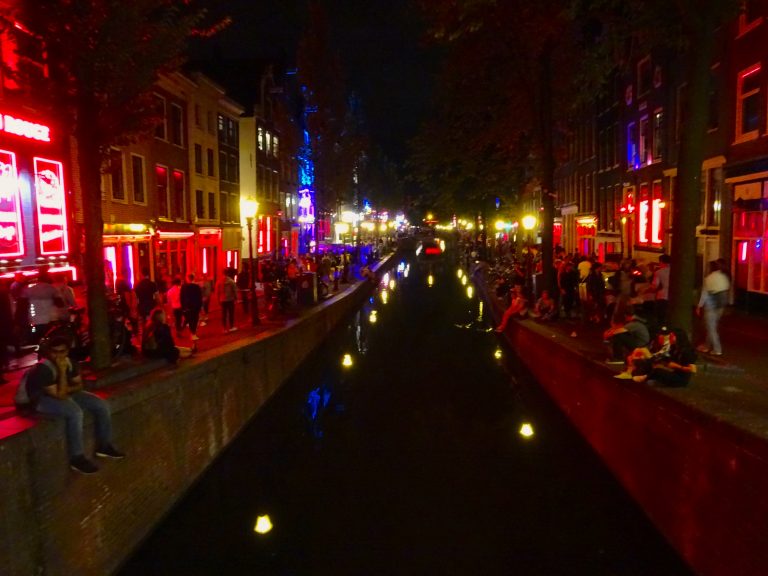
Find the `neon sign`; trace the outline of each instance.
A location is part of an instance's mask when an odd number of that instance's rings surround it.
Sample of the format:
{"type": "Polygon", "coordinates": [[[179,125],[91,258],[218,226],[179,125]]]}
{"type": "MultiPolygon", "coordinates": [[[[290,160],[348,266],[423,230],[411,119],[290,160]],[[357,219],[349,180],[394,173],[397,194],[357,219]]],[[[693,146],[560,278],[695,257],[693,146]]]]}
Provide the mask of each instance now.
{"type": "Polygon", "coordinates": [[[23,233],[21,218],[21,206],[15,154],[7,151],[0,151],[0,255],[7,257],[20,256],[24,254],[23,233]]]}
{"type": "Polygon", "coordinates": [[[40,252],[43,255],[61,254],[68,252],[68,235],[65,190],[63,184],[63,163],[40,158],[34,158],[36,200],[37,208],[37,221],[40,252]]]}
{"type": "Polygon", "coordinates": [[[50,127],[22,119],[17,118],[7,114],[0,114],[0,131],[10,134],[27,138],[44,142],[51,142],[50,131],[50,127]]]}

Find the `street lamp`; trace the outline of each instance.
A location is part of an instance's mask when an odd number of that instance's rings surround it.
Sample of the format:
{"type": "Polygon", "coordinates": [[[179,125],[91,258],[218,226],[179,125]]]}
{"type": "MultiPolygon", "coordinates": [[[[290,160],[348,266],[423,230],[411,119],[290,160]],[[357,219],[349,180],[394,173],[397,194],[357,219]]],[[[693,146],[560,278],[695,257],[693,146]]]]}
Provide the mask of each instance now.
{"type": "Polygon", "coordinates": [[[531,251],[532,245],[532,237],[531,233],[537,224],[537,218],[532,215],[525,215],[522,219],[522,225],[526,232],[527,251],[526,256],[526,284],[529,289],[533,289],[533,278],[534,266],[533,255],[531,251]]]}
{"type": "MultiPolygon", "coordinates": [[[[255,282],[256,278],[255,271],[258,264],[258,260],[254,263],[253,236],[252,232],[253,226],[258,210],[258,202],[252,198],[241,200],[241,214],[245,217],[247,226],[248,234],[249,264],[250,271],[249,278],[249,289],[252,306],[251,310],[252,320],[252,326],[260,325],[257,297],[255,287],[255,282]]],[[[258,220],[256,224],[258,228],[258,220]]]]}

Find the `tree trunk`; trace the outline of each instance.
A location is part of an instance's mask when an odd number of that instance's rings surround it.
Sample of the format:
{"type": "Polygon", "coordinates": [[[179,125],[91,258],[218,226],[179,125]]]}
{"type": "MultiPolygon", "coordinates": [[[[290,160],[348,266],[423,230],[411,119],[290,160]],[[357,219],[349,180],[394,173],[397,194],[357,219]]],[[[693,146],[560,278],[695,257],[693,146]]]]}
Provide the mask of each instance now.
{"type": "Polygon", "coordinates": [[[695,302],[695,280],[697,247],[696,230],[700,217],[701,176],[708,110],[711,57],[711,38],[712,24],[709,9],[701,8],[689,12],[687,19],[687,36],[689,40],[686,75],[687,85],[687,114],[685,130],[681,138],[679,160],[678,185],[672,204],[672,229],[674,233],[671,252],[669,321],[673,326],[684,330],[690,335],[692,331],[693,309],[695,302]]]}
{"type": "Polygon", "coordinates": [[[555,288],[555,280],[553,256],[554,206],[554,181],[555,161],[553,148],[552,83],[552,44],[550,40],[545,45],[540,56],[539,109],[539,128],[541,151],[541,197],[542,209],[539,215],[541,238],[542,283],[538,288],[549,290],[551,294],[555,288]]]}
{"type": "Polygon", "coordinates": [[[99,369],[109,366],[111,362],[110,340],[106,299],[103,248],[103,225],[100,183],[101,159],[98,136],[98,105],[91,92],[83,91],[79,96],[77,114],[77,123],[76,132],[83,199],[85,241],[84,270],[86,284],[89,326],[92,345],[91,354],[91,363],[94,368],[99,369]]]}

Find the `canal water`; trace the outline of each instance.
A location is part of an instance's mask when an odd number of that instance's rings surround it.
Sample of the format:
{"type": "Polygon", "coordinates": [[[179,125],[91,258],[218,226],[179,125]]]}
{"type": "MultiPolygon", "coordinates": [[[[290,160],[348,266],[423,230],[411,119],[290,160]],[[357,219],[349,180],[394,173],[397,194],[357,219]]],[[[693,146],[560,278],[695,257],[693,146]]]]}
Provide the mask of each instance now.
{"type": "Polygon", "coordinates": [[[687,568],[540,388],[523,373],[485,321],[482,305],[460,280],[456,266],[448,261],[422,262],[413,257],[397,265],[361,309],[320,348],[275,395],[121,569],[121,575],[464,575],[688,575],[687,568]]]}

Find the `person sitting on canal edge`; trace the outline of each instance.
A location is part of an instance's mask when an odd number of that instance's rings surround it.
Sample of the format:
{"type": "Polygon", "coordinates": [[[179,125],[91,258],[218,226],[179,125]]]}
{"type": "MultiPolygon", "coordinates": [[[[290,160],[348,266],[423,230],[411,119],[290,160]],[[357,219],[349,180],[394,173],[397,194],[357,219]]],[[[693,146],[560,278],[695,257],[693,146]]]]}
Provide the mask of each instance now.
{"type": "Polygon", "coordinates": [[[543,290],[540,297],[537,301],[531,314],[531,316],[543,321],[548,321],[557,317],[558,308],[556,303],[550,295],[548,290],[543,290]]]}
{"type": "Polygon", "coordinates": [[[616,378],[633,380],[666,387],[684,387],[689,383],[692,375],[696,373],[696,353],[684,330],[672,330],[663,326],[649,348],[638,348],[630,356],[628,362],[628,370],[617,375],[616,378]]]}
{"type": "Polygon", "coordinates": [[[157,307],[152,312],[143,333],[142,342],[142,351],[143,355],[149,358],[163,358],[172,364],[176,364],[179,358],[188,358],[193,353],[191,348],[176,346],[171,330],[167,323],[165,311],[162,307],[157,307]]]}
{"type": "Polygon", "coordinates": [[[86,410],[93,415],[95,423],[96,445],[95,455],[102,458],[121,459],[125,456],[112,446],[112,431],[111,414],[108,404],[97,396],[83,389],[83,382],[76,365],[68,357],[70,343],[66,337],[55,336],[41,344],[42,360],[32,367],[22,384],[26,384],[28,397],[38,413],[51,416],[64,418],[68,453],[72,470],[85,474],[91,474],[98,471],[98,467],[84,455],[83,436],[83,411],[86,410]]]}
{"type": "Polygon", "coordinates": [[[511,301],[509,306],[503,314],[501,322],[495,331],[500,333],[504,331],[506,328],[510,319],[514,317],[523,318],[527,315],[528,309],[528,303],[523,293],[523,287],[519,285],[515,285],[511,294],[511,301]]]}
{"type": "Polygon", "coordinates": [[[635,349],[649,346],[650,338],[649,332],[644,320],[640,317],[634,314],[634,308],[629,306],[625,309],[623,322],[613,324],[604,334],[604,340],[610,345],[611,351],[611,356],[606,363],[613,364],[625,364],[628,357],[635,349]]]}

